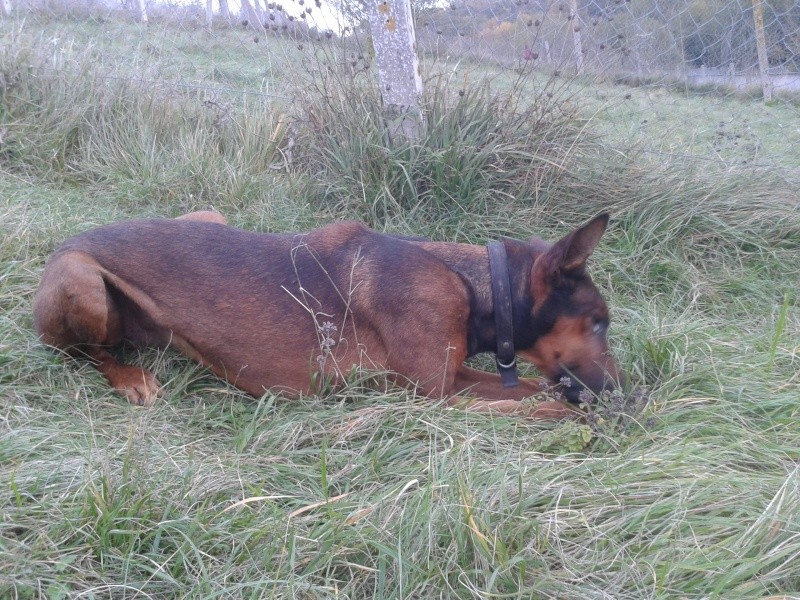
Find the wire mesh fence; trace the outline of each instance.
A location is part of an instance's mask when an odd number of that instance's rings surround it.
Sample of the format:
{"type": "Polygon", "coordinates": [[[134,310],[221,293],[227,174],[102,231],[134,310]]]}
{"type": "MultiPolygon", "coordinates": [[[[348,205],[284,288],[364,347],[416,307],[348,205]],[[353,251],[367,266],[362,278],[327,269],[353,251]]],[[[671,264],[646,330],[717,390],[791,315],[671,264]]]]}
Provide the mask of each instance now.
{"type": "MultiPolygon", "coordinates": [[[[421,40],[425,49],[490,61],[510,67],[533,63],[544,69],[567,68],[613,78],[633,78],[652,83],[676,83],[695,86],[717,86],[739,91],[752,87],[760,89],[755,23],[752,0],[697,1],[693,0],[591,0],[582,2],[519,0],[511,2],[450,2],[448,9],[421,10],[421,40]]],[[[766,36],[769,71],[778,91],[800,91],[800,4],[779,0],[763,4],[763,25],[766,36]]]]}
{"type": "MultiPolygon", "coordinates": [[[[582,106],[585,114],[610,141],[657,156],[663,154],[731,164],[745,163],[792,170],[800,167],[800,4],[791,0],[413,0],[417,46],[424,78],[444,73],[471,86],[485,77],[530,77],[582,106]],[[775,99],[769,103],[761,102],[766,89],[775,99]]],[[[288,101],[299,71],[322,51],[335,49],[353,71],[369,71],[374,56],[366,20],[367,1],[345,0],[229,0],[177,3],[124,0],[121,4],[89,0],[2,0],[2,26],[8,42],[10,32],[32,36],[50,53],[54,70],[82,47],[98,54],[98,62],[112,48],[121,51],[127,65],[108,76],[132,78],[178,89],[194,89],[204,94],[209,106],[221,106],[235,98],[253,97],[276,103],[288,101]]]]}

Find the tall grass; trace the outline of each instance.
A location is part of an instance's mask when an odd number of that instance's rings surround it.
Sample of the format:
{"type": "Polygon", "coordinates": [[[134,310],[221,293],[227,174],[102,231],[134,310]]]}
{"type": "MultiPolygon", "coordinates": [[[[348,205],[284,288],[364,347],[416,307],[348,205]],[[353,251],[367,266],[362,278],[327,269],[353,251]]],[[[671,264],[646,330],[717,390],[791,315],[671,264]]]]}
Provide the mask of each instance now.
{"type": "Polygon", "coordinates": [[[385,139],[374,88],[360,77],[353,82],[322,79],[292,106],[208,103],[202,95],[107,77],[116,58],[97,66],[88,49],[76,46],[58,69],[18,30],[0,48],[2,80],[0,174],[0,598],[242,598],[727,598],[792,597],[800,593],[800,447],[799,207],[791,173],[687,168],[686,163],[647,164],[630,149],[608,147],[581,118],[580,107],[519,88],[462,88],[449,80],[431,81],[425,102],[426,138],[417,146],[394,146],[385,139]],[[345,218],[362,218],[379,227],[480,243],[499,234],[558,236],[600,210],[612,210],[613,223],[592,260],[591,271],[611,305],[613,348],[650,403],[633,412],[604,399],[590,424],[544,424],[443,409],[407,391],[360,386],[296,401],[247,397],[172,352],[126,350],[127,360],[153,366],[167,393],[154,409],[138,410],[116,397],[92,368],[55,354],[37,343],[29,307],[45,258],[69,234],[125,216],[173,215],[210,204],[222,208],[233,222],[265,230],[283,230],[345,218]]]}
{"type": "Polygon", "coordinates": [[[533,203],[557,185],[590,150],[590,140],[573,106],[553,97],[548,88],[532,89],[522,77],[508,85],[494,85],[487,79],[473,83],[440,74],[427,80],[421,101],[422,135],[419,140],[390,139],[391,125],[385,121],[380,96],[368,68],[354,71],[352,63],[338,59],[335,52],[319,53],[316,59],[323,64],[302,80],[296,95],[298,129],[302,159],[314,176],[319,191],[318,204],[334,213],[347,213],[378,226],[405,220],[451,233],[459,230],[465,214],[479,218],[494,215],[515,206],[533,203]]]}
{"type": "Polygon", "coordinates": [[[214,99],[202,91],[187,91],[150,83],[159,77],[157,73],[123,73],[113,61],[102,59],[91,45],[78,46],[66,41],[50,53],[40,50],[43,40],[13,32],[7,33],[0,49],[0,68],[3,72],[2,109],[5,130],[0,159],[13,172],[127,195],[130,202],[170,203],[179,210],[220,204],[222,198],[242,202],[256,196],[274,181],[274,172],[285,168],[286,123],[279,107],[245,99],[242,103],[227,103],[214,99]]]}

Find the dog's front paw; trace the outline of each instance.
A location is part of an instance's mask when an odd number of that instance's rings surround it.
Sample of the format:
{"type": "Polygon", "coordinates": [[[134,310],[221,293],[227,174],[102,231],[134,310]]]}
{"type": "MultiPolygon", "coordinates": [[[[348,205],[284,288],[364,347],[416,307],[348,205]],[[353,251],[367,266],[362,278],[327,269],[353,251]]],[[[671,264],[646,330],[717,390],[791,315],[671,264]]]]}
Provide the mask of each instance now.
{"type": "Polygon", "coordinates": [[[572,406],[563,402],[552,400],[540,402],[532,406],[526,416],[533,419],[546,420],[562,420],[569,419],[576,420],[585,417],[584,413],[572,406]]]}
{"type": "Polygon", "coordinates": [[[115,374],[115,378],[112,384],[115,390],[126,397],[131,404],[138,406],[149,407],[153,406],[156,400],[161,393],[161,387],[155,376],[148,371],[137,367],[128,366],[124,366],[115,374]]]}

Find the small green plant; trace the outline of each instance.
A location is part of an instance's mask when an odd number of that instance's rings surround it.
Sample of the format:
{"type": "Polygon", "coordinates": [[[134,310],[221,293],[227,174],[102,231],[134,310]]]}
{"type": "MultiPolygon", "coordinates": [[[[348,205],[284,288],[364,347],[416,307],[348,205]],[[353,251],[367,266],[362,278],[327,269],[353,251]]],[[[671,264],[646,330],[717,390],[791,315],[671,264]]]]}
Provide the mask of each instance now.
{"type": "Polygon", "coordinates": [[[775,356],[778,344],[786,326],[788,309],[790,304],[790,297],[788,291],[784,295],[783,301],[770,345],[769,356],[768,370],[773,371],[775,356]]]}
{"type": "Polygon", "coordinates": [[[542,434],[540,439],[541,447],[541,451],[556,455],[581,452],[586,450],[595,438],[594,430],[589,425],[579,423],[572,421],[567,421],[557,427],[542,434]]]}

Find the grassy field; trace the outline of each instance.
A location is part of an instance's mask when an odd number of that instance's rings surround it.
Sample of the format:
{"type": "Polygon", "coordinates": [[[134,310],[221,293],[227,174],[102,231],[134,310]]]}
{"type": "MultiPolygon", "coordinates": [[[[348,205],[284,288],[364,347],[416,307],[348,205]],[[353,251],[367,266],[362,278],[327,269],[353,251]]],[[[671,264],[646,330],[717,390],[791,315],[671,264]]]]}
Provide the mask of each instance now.
{"type": "Polygon", "coordinates": [[[800,214],[798,153],[785,152],[800,126],[797,109],[787,102],[763,108],[758,101],[579,83],[550,98],[536,80],[488,91],[477,73],[466,91],[444,78],[428,78],[426,144],[414,151],[383,146],[369,74],[325,67],[338,55],[315,45],[258,40],[245,30],[207,33],[101,21],[0,22],[0,597],[7,598],[691,598],[800,598],[800,214]],[[55,354],[39,343],[32,329],[31,301],[46,258],[64,238],[102,223],[138,216],[172,216],[211,206],[239,227],[284,232],[355,217],[381,229],[481,244],[500,235],[557,237],[603,209],[614,217],[590,267],[612,310],[611,345],[645,401],[621,406],[618,398],[599,403],[592,424],[536,422],[451,411],[368,378],[316,399],[249,398],[173,352],[125,350],[130,361],[153,366],[166,397],[152,409],[133,408],[111,392],[93,367],[55,354]],[[713,133],[720,119],[739,125],[750,118],[745,145],[713,133]]]}

